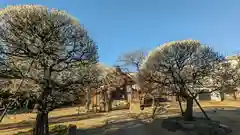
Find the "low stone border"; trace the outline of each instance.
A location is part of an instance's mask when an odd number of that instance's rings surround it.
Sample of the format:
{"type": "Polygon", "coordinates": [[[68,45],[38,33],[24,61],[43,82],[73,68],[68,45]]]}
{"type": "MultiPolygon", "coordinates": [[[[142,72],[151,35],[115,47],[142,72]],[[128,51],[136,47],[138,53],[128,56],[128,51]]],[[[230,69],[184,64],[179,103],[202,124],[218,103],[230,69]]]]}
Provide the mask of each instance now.
{"type": "Polygon", "coordinates": [[[68,127],[68,133],[66,134],[71,135],[76,135],[77,133],[77,126],[72,124],[71,123],[68,127]]]}
{"type": "Polygon", "coordinates": [[[215,121],[207,120],[203,118],[195,118],[194,121],[185,121],[184,122],[183,117],[171,117],[173,118],[168,118],[163,120],[162,124],[162,128],[169,130],[167,131],[175,132],[179,130],[180,131],[187,133],[191,133],[191,135],[227,135],[233,131],[227,126],[222,124],[219,123],[221,122],[215,121]]]}

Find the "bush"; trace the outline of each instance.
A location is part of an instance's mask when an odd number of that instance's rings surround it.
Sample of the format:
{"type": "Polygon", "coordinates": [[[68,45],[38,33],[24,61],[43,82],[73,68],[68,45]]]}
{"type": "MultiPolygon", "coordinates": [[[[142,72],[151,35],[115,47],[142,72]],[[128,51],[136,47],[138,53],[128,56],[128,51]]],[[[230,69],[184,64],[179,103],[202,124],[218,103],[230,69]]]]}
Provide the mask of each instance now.
{"type": "Polygon", "coordinates": [[[68,127],[64,125],[57,125],[51,128],[50,126],[50,134],[53,135],[67,135],[67,133],[68,127]]]}
{"type": "MultiPolygon", "coordinates": [[[[48,127],[51,129],[49,129],[50,133],[50,135],[67,135],[67,131],[68,127],[64,125],[54,125],[56,126],[52,126],[48,127]]],[[[13,135],[32,135],[32,130],[33,132],[32,128],[31,130],[24,132],[19,132],[13,135]]]]}

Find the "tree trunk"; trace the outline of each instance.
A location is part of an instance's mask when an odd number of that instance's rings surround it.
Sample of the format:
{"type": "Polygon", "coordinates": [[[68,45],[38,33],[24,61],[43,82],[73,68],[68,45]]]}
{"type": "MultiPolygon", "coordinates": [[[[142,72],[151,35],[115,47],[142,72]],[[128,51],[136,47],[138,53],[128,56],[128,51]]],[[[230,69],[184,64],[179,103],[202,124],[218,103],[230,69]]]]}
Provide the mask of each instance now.
{"type": "Polygon", "coordinates": [[[193,120],[193,98],[189,97],[187,99],[186,97],[187,104],[186,109],[184,113],[184,120],[189,121],[193,120]]]}
{"type": "Polygon", "coordinates": [[[233,92],[233,96],[234,100],[237,100],[236,92],[233,92]]]}
{"type": "Polygon", "coordinates": [[[13,103],[8,103],[1,115],[0,122],[1,123],[5,115],[6,115],[9,108],[10,107],[11,107],[13,103]]]}
{"type": "Polygon", "coordinates": [[[85,108],[88,113],[90,110],[91,101],[89,99],[87,102],[86,100],[85,108]]]}
{"type": "Polygon", "coordinates": [[[178,95],[177,97],[176,95],[176,99],[174,100],[179,101],[180,100],[178,95]]]}
{"type": "Polygon", "coordinates": [[[90,91],[87,91],[86,94],[86,99],[85,108],[88,112],[90,109],[91,99],[90,95],[90,91]]]}
{"type": "Polygon", "coordinates": [[[38,111],[39,105],[40,107],[39,103],[36,103],[34,106],[33,110],[32,111],[33,113],[37,113],[38,111]]]}
{"type": "Polygon", "coordinates": [[[224,92],[220,92],[220,96],[222,102],[223,100],[224,102],[225,98],[224,92]]]}
{"type": "Polygon", "coordinates": [[[155,107],[156,103],[155,102],[155,97],[153,95],[152,100],[152,107],[155,107]]]}
{"type": "Polygon", "coordinates": [[[184,116],[184,113],[181,101],[178,95],[177,97],[177,101],[178,101],[181,113],[182,116],[184,116]]]}
{"type": "Polygon", "coordinates": [[[110,98],[106,100],[105,105],[105,111],[108,112],[112,110],[112,99],[110,98]]]}
{"type": "Polygon", "coordinates": [[[109,90],[106,94],[106,98],[105,102],[106,100],[105,105],[105,111],[108,112],[112,110],[112,104],[111,93],[109,90]]]}
{"type": "Polygon", "coordinates": [[[53,91],[53,88],[51,82],[51,72],[52,72],[50,67],[45,66],[44,69],[44,78],[42,85],[41,83],[42,90],[43,90],[38,98],[37,102],[38,106],[39,107],[35,109],[39,110],[37,111],[37,115],[35,125],[33,132],[33,135],[49,135],[48,119],[48,115],[49,109],[47,105],[47,98],[49,94],[53,91]]]}
{"type": "Polygon", "coordinates": [[[48,115],[47,106],[46,97],[47,93],[46,90],[42,92],[39,98],[35,107],[37,108],[35,108],[37,111],[37,115],[35,123],[33,130],[33,135],[49,135],[48,120],[48,115]]]}
{"type": "Polygon", "coordinates": [[[110,112],[111,110],[111,102],[108,100],[105,105],[105,110],[106,112],[110,112]]]}
{"type": "Polygon", "coordinates": [[[48,113],[40,111],[39,110],[37,114],[35,126],[33,131],[33,135],[49,135],[48,122],[48,113]]]}

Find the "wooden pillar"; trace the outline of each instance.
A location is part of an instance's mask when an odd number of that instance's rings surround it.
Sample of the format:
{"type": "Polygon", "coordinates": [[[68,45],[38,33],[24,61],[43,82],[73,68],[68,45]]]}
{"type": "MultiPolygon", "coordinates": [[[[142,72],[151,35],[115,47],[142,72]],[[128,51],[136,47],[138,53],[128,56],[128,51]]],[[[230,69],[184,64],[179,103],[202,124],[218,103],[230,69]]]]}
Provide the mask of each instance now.
{"type": "Polygon", "coordinates": [[[98,101],[99,108],[101,112],[106,111],[105,109],[106,103],[106,98],[105,93],[107,92],[103,91],[102,91],[99,96],[99,101],[98,99],[99,103],[98,101]]]}
{"type": "Polygon", "coordinates": [[[133,94],[131,86],[128,85],[127,88],[126,92],[127,94],[127,100],[129,104],[132,100],[133,96],[133,94]]]}
{"type": "Polygon", "coordinates": [[[105,111],[108,112],[112,110],[112,99],[111,95],[112,93],[110,89],[106,91],[108,92],[105,93],[105,102],[106,100],[105,105],[105,111]]]}

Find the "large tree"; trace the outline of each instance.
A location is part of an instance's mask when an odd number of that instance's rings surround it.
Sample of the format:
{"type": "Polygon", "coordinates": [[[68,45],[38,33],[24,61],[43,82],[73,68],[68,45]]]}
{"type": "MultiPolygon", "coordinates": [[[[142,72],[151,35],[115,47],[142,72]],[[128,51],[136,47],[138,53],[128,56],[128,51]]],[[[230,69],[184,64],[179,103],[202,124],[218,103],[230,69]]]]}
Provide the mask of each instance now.
{"type": "Polygon", "coordinates": [[[187,106],[184,115],[185,120],[192,120],[193,116],[193,101],[199,93],[207,92],[199,88],[203,87],[203,82],[206,78],[213,70],[216,64],[220,61],[222,57],[221,57],[209,47],[202,45],[199,41],[191,40],[183,40],[181,41],[176,41],[167,43],[162,45],[151,51],[148,55],[144,60],[140,68],[140,71],[138,77],[142,80],[141,83],[146,82],[153,83],[157,84],[162,87],[167,87],[172,92],[184,98],[187,102],[187,106]]]}
{"type": "Polygon", "coordinates": [[[34,135],[49,135],[48,122],[48,114],[52,109],[50,104],[54,99],[54,94],[75,88],[80,84],[84,85],[90,80],[87,73],[92,66],[91,65],[96,63],[98,58],[97,53],[97,47],[88,35],[86,30],[81,26],[77,20],[65,12],[60,10],[50,9],[46,7],[37,5],[20,5],[16,6],[10,6],[1,10],[0,13],[1,20],[0,35],[0,51],[1,55],[0,60],[1,64],[0,71],[1,69],[0,76],[3,78],[16,79],[31,80],[40,86],[39,95],[37,99],[38,104],[36,122],[34,130],[34,135]]]}

